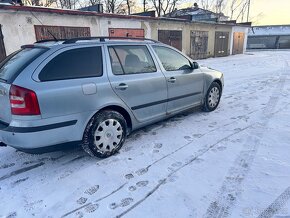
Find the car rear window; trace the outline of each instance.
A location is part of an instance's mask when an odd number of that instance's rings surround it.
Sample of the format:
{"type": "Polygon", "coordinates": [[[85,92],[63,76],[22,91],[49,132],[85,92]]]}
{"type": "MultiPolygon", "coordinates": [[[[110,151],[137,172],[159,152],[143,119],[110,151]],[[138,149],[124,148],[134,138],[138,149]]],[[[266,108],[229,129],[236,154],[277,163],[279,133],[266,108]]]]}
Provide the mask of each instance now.
{"type": "Polygon", "coordinates": [[[13,81],[25,67],[26,67],[33,61],[47,50],[48,49],[42,48],[25,48],[20,50],[13,53],[4,59],[0,64],[0,80],[9,83],[13,82],[13,81]]]}
{"type": "Polygon", "coordinates": [[[39,75],[40,81],[50,81],[59,80],[74,79],[90,77],[99,77],[103,75],[102,68],[102,56],[101,47],[100,46],[96,47],[91,47],[72,49],[64,52],[60,54],[51,60],[42,70],[39,75]]]}

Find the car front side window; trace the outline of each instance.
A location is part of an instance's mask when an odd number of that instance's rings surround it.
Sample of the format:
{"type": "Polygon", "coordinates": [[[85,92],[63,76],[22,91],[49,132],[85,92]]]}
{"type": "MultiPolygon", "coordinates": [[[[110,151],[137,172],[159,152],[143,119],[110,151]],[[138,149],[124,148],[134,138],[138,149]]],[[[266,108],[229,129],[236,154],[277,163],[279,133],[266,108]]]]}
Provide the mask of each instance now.
{"type": "Polygon", "coordinates": [[[166,71],[174,71],[181,70],[192,69],[192,67],[189,60],[185,57],[176,51],[170,48],[161,46],[153,46],[153,48],[161,62],[163,66],[166,71]]]}

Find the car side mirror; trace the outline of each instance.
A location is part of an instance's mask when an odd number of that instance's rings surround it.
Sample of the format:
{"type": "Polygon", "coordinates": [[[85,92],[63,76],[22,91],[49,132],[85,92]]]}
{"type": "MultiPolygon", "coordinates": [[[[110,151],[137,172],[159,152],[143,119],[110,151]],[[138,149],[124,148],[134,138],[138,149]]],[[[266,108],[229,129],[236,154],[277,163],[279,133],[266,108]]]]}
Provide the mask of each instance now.
{"type": "Polygon", "coordinates": [[[192,69],[198,69],[199,68],[199,64],[196,62],[192,62],[192,69]]]}

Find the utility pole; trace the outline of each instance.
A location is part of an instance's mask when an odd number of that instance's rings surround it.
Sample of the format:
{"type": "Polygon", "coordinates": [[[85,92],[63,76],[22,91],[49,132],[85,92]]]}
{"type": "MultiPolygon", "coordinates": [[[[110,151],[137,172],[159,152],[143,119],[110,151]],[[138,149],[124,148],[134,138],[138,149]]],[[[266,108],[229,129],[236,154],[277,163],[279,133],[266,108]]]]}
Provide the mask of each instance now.
{"type": "Polygon", "coordinates": [[[250,8],[251,0],[248,0],[248,9],[247,18],[247,22],[249,22],[250,8]]]}

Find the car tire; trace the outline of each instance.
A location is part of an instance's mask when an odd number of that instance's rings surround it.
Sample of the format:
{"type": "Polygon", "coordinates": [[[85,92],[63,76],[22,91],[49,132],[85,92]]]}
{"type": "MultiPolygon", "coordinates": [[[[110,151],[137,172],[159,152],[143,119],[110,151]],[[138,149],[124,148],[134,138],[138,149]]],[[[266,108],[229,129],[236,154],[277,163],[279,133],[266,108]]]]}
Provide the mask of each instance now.
{"type": "Polygon", "coordinates": [[[101,158],[106,158],[113,155],[119,151],[123,145],[125,141],[127,130],[127,125],[126,121],[122,115],[118,112],[110,110],[105,110],[97,113],[89,122],[84,132],[83,140],[82,145],[83,148],[89,155],[101,158]]]}
{"type": "Polygon", "coordinates": [[[216,82],[213,82],[210,86],[206,94],[204,101],[203,108],[202,106],[203,111],[208,112],[214,111],[218,106],[219,104],[222,92],[222,90],[220,84],[216,82]]]}

